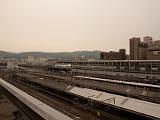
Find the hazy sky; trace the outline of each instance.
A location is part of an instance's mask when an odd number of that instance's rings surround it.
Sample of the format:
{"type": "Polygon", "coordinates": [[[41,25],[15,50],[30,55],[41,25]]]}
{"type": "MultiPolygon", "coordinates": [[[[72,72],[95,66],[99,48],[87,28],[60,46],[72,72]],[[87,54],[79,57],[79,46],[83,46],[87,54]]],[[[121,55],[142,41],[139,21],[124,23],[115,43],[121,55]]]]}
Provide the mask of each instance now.
{"type": "Polygon", "coordinates": [[[0,50],[13,51],[21,52],[22,51],[47,51],[51,52],[60,51],[90,50],[100,50],[104,51],[113,50],[117,50],[120,48],[126,48],[128,51],[129,38],[134,36],[141,37],[148,35],[152,35],[154,39],[160,39],[160,0],[0,0],[0,50]]]}

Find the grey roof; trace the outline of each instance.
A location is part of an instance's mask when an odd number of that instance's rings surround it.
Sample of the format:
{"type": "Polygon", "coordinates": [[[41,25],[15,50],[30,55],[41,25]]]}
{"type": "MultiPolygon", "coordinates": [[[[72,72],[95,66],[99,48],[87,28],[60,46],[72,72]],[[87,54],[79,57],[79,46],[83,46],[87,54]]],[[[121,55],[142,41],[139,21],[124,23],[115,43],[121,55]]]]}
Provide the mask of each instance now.
{"type": "Polygon", "coordinates": [[[96,91],[98,90],[93,90],[85,88],[81,88],[75,87],[68,92],[70,92],[74,94],[76,94],[80,96],[101,102],[105,104],[110,104],[117,107],[121,108],[138,113],[143,114],[144,114],[151,117],[160,119],[160,104],[153,103],[145,101],[139,100],[133,98],[125,97],[118,95],[108,93],[104,92],[96,91]],[[115,98],[115,104],[113,101],[109,103],[107,100],[108,99],[113,99],[111,98],[115,98]]]}
{"type": "Polygon", "coordinates": [[[129,82],[117,80],[106,79],[91,77],[81,76],[77,76],[75,77],[81,78],[90,79],[91,80],[104,81],[104,82],[107,81],[105,82],[119,83],[128,85],[132,85],[137,86],[146,87],[159,88],[160,90],[160,85],[147,84],[134,82],[129,82]]]}

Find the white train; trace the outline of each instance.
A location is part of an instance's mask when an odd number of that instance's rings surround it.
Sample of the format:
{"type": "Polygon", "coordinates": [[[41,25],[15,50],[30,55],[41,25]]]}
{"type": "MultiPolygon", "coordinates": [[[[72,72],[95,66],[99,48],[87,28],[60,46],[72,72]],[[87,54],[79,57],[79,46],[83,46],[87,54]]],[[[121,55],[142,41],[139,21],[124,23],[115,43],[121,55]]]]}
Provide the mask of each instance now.
{"type": "Polygon", "coordinates": [[[71,64],[55,64],[55,66],[53,67],[58,68],[66,68],[71,69],[71,64]]]}

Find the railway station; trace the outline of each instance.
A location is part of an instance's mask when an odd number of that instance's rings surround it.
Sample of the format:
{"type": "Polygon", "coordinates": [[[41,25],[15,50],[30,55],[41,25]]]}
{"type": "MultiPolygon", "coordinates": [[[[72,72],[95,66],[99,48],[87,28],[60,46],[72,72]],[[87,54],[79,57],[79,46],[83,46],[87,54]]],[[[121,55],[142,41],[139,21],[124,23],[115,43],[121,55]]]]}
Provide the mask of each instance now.
{"type": "Polygon", "coordinates": [[[160,0],[0,0],[0,33],[1,31],[0,40],[0,120],[160,120],[160,21],[160,0]]]}
{"type": "MultiPolygon", "coordinates": [[[[46,80],[45,78],[41,79],[36,76],[33,75],[33,76],[22,74],[17,74],[16,78],[18,81],[18,76],[20,81],[26,84],[28,84],[34,87],[38,87],[48,90],[52,93],[62,95],[60,96],[64,98],[63,99],[71,101],[69,102],[74,102],[74,104],[80,104],[81,102],[85,104],[83,105],[87,105],[89,104],[93,106],[91,107],[95,107],[95,111],[100,106],[103,108],[108,107],[108,109],[113,109],[118,112],[116,113],[121,112],[122,114],[120,115],[125,115],[125,112],[127,112],[129,116],[134,116],[136,120],[137,115],[139,118],[141,115],[142,119],[150,120],[148,119],[158,120],[160,116],[159,117],[159,112],[160,108],[159,104],[154,103],[146,101],[139,100],[133,99],[135,98],[130,98],[105,92],[103,92],[86,88],[77,87],[70,85],[67,84],[61,81],[61,82],[57,80],[47,80],[47,82],[45,82],[46,80]],[[21,77],[21,78],[19,77],[20,75],[21,77]],[[135,106],[132,105],[134,104],[135,106]],[[140,108],[145,108],[143,109],[140,108]]],[[[99,110],[104,114],[105,110],[101,109],[99,110]]],[[[126,118],[126,116],[122,116],[125,118],[126,118]]]]}
{"type": "MultiPolygon", "coordinates": [[[[160,85],[156,83],[154,84],[116,79],[105,78],[103,77],[89,76],[89,74],[79,73],[74,72],[75,68],[75,63],[62,63],[64,64],[57,63],[59,64],[49,67],[54,70],[49,70],[47,66],[43,66],[39,68],[30,66],[21,66],[16,69],[11,69],[1,68],[0,75],[4,80],[1,80],[1,87],[4,92],[8,95],[14,97],[16,94],[10,90],[14,88],[23,90],[22,92],[23,95],[28,96],[27,94],[23,93],[25,91],[34,97],[39,99],[42,103],[38,105],[38,101],[34,100],[28,99],[30,102],[25,103],[25,101],[21,101],[21,97],[17,99],[22,102],[25,105],[21,108],[23,112],[25,107],[26,108],[28,104],[35,104],[41,107],[41,104],[47,105],[51,105],[53,98],[56,99],[55,103],[58,102],[60,107],[55,106],[55,110],[50,110],[55,112],[57,108],[58,115],[60,111],[60,114],[67,119],[80,120],[105,120],[106,118],[110,120],[158,120],[160,119],[159,113],[160,111],[160,85]],[[67,74],[65,74],[57,71],[66,71],[64,70],[71,71],[67,74]],[[7,85],[10,87],[3,87],[7,85]],[[45,99],[41,96],[47,97],[45,99]],[[84,110],[86,111],[84,114],[84,110]]],[[[37,117],[37,120],[44,117],[37,115],[37,111],[33,108],[29,106],[32,112],[29,117],[37,117]]],[[[94,71],[94,69],[89,69],[82,65],[79,65],[85,70],[94,71]]],[[[86,66],[90,67],[97,68],[91,64],[86,66]]],[[[142,72],[137,74],[143,74],[142,72]]],[[[52,114],[46,112],[46,114],[52,114]]],[[[93,73],[96,75],[98,73],[93,73]]],[[[50,109],[49,107],[45,109],[50,109]]],[[[51,117],[56,117],[55,115],[51,117]]]]}

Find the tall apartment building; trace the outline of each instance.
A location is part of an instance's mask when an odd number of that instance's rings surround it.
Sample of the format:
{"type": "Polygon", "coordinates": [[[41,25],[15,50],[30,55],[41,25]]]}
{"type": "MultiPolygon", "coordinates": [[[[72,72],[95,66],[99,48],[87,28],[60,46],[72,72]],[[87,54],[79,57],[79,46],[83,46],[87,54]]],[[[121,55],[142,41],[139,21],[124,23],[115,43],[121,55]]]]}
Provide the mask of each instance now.
{"type": "Polygon", "coordinates": [[[129,41],[130,51],[130,59],[133,60],[139,60],[139,50],[140,38],[139,38],[133,37],[135,38],[131,38],[129,41]]]}
{"type": "Polygon", "coordinates": [[[158,41],[153,41],[152,37],[148,36],[147,36],[143,38],[143,41],[140,40],[140,38],[131,38],[129,44],[130,42],[130,59],[133,60],[160,60],[160,43],[159,39],[158,41]]]}
{"type": "Polygon", "coordinates": [[[141,42],[141,44],[140,42],[138,48],[139,46],[139,54],[138,52],[139,57],[138,55],[139,60],[146,60],[147,58],[148,44],[149,43],[145,43],[141,42]]]}
{"type": "Polygon", "coordinates": [[[144,44],[145,43],[150,44],[154,41],[153,40],[151,36],[145,36],[143,39],[144,44]]]}

